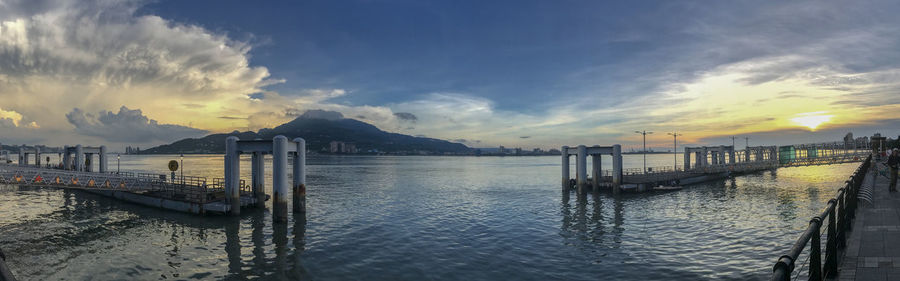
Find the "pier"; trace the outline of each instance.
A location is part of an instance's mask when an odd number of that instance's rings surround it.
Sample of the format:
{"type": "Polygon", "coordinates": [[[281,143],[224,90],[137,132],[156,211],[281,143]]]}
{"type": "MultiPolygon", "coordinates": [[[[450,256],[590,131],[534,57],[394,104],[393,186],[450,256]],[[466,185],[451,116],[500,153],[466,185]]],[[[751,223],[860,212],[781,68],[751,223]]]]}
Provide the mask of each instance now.
{"type": "Polygon", "coordinates": [[[81,190],[143,205],[196,214],[222,214],[239,215],[242,207],[264,207],[264,203],[270,196],[264,193],[264,155],[273,155],[273,221],[283,222],[287,220],[288,206],[288,158],[292,158],[293,178],[293,212],[306,213],[305,165],[306,145],[302,137],[289,141],[283,136],[277,136],[272,140],[241,140],[233,136],[226,139],[226,154],[223,161],[225,169],[224,177],[211,179],[191,176],[170,177],[160,174],[121,172],[109,172],[106,146],[89,147],[77,145],[58,148],[20,147],[17,164],[0,163],[0,183],[9,184],[81,190]],[[240,179],[240,154],[251,154],[251,185],[240,179]],[[41,164],[41,153],[59,153],[61,164],[52,168],[41,164]],[[98,171],[93,171],[92,160],[96,154],[98,162],[98,171]],[[34,163],[28,160],[34,157],[34,163]]]}
{"type": "Polygon", "coordinates": [[[683,167],[651,167],[646,170],[640,169],[622,169],[622,160],[621,145],[617,144],[610,146],[589,146],[581,145],[574,147],[565,146],[561,147],[562,157],[562,187],[564,191],[574,188],[580,192],[584,192],[590,188],[596,191],[605,188],[616,194],[623,191],[642,192],[649,191],[660,185],[686,185],[716,179],[739,173],[747,173],[784,167],[823,165],[857,162],[861,162],[872,153],[869,146],[848,146],[842,142],[832,142],[779,146],[758,146],[737,150],[732,146],[718,146],[684,147],[683,167]],[[613,167],[609,170],[602,170],[600,158],[603,154],[612,156],[613,167]],[[572,181],[570,170],[570,156],[576,156],[575,164],[576,176],[572,181]],[[591,178],[587,177],[587,156],[592,158],[591,178]]]}

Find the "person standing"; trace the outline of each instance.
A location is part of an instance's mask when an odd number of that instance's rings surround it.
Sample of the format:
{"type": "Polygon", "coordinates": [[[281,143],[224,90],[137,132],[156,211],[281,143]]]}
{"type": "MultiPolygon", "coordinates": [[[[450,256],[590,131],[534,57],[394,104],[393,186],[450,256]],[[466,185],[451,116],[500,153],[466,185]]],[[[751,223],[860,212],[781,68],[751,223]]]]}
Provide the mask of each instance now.
{"type": "Polygon", "coordinates": [[[891,179],[889,191],[893,192],[897,191],[896,187],[898,174],[898,164],[900,164],[900,153],[897,149],[893,149],[888,159],[888,163],[887,163],[890,168],[890,172],[891,174],[890,179],[891,179]]]}

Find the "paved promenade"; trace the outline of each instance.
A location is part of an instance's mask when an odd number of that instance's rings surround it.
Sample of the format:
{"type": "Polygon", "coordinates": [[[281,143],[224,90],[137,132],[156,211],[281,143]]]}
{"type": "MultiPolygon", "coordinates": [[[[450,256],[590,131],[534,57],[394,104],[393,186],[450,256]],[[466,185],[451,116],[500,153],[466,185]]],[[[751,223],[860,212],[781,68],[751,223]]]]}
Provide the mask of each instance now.
{"type": "Polygon", "coordinates": [[[889,180],[889,173],[885,165],[878,163],[866,178],[860,193],[871,192],[871,201],[860,199],[856,218],[853,223],[853,229],[847,242],[847,247],[840,265],[838,280],[900,280],[900,192],[888,192],[889,180]]]}

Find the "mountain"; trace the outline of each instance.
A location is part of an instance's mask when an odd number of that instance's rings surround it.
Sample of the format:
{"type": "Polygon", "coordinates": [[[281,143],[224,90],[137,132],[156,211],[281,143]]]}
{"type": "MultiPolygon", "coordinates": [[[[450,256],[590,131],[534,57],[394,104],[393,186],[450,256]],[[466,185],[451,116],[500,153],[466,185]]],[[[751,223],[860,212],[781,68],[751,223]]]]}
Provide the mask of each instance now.
{"type": "Polygon", "coordinates": [[[290,139],[301,137],[307,141],[307,150],[320,152],[329,150],[331,141],[339,141],[347,143],[353,143],[362,154],[371,150],[389,153],[416,153],[422,151],[433,154],[453,153],[458,154],[470,152],[470,148],[462,144],[436,139],[385,132],[370,124],[356,120],[343,117],[340,113],[320,110],[310,110],[294,120],[271,129],[262,129],[257,132],[248,131],[242,132],[235,131],[227,134],[214,134],[199,138],[193,138],[183,139],[170,144],[155,147],[141,151],[142,154],[214,153],[224,153],[225,147],[225,139],[229,136],[238,136],[241,140],[264,139],[271,139],[278,135],[283,135],[290,139]]]}

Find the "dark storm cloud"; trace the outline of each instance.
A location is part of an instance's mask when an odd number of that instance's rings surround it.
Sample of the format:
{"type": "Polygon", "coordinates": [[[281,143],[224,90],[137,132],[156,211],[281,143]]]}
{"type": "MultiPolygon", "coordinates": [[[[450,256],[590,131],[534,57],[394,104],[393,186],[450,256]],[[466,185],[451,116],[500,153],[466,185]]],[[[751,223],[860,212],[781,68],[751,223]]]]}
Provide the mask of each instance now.
{"type": "Polygon", "coordinates": [[[155,120],[145,117],[139,108],[132,110],[122,106],[117,113],[102,111],[95,115],[88,113],[76,108],[66,115],[69,123],[75,126],[75,132],[83,135],[97,137],[112,142],[121,142],[144,143],[159,141],[170,141],[190,137],[200,136],[209,132],[180,125],[160,124],[155,120]]]}

